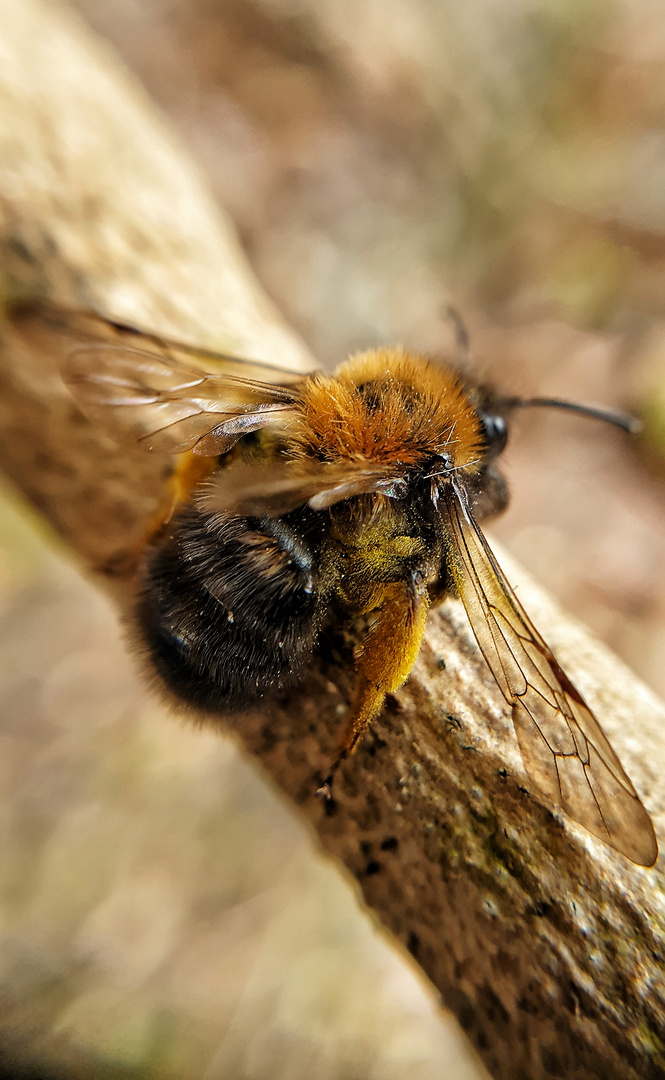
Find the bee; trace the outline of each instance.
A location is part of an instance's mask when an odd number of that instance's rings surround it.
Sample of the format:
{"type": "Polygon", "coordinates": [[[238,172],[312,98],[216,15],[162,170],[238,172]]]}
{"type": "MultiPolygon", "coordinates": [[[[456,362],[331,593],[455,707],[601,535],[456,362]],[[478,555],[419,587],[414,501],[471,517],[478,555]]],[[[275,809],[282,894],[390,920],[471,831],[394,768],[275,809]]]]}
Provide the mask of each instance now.
{"type": "Polygon", "coordinates": [[[593,713],[531,621],[500,568],[479,524],[507,506],[507,486],[497,465],[508,439],[508,421],[517,408],[544,406],[570,409],[631,429],[627,416],[555,399],[503,397],[466,377],[456,366],[394,348],[377,348],[351,357],[332,373],[288,371],[263,363],[206,352],[88,314],[74,314],[44,305],[18,308],[13,319],[21,327],[67,327],[79,342],[65,363],[64,380],[85,414],[117,438],[135,440],[148,451],[175,456],[168,504],[160,512],[142,556],[135,624],[151,664],[169,691],[186,705],[215,715],[243,710],[297,682],[313,658],[324,623],[332,616],[348,621],[367,615],[369,625],[356,666],[356,686],[324,790],[329,797],[333,776],[380,712],[386,697],[405,682],[419,653],[429,609],[450,595],[461,599],[481,651],[511,711],[524,766],[538,790],[589,831],[639,865],[652,866],[659,850],[650,818],[593,713]]]}

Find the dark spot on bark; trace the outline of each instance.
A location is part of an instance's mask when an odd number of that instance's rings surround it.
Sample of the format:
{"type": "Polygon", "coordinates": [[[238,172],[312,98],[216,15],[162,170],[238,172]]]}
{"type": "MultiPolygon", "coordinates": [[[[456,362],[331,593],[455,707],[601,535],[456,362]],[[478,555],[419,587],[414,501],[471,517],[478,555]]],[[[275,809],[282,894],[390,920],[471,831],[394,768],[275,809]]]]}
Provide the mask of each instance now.
{"type": "Polygon", "coordinates": [[[492,1028],[506,1028],[510,1022],[510,1016],[502,1003],[494,991],[488,985],[480,988],[478,996],[478,1011],[484,1014],[489,1021],[492,1028]]]}
{"type": "Polygon", "coordinates": [[[417,934],[413,932],[410,932],[407,939],[407,950],[417,959],[420,948],[420,940],[417,934]]]}
{"type": "Polygon", "coordinates": [[[548,1047],[542,1046],[540,1050],[541,1061],[546,1074],[551,1076],[560,1077],[565,1075],[560,1057],[555,1051],[548,1047]]]}

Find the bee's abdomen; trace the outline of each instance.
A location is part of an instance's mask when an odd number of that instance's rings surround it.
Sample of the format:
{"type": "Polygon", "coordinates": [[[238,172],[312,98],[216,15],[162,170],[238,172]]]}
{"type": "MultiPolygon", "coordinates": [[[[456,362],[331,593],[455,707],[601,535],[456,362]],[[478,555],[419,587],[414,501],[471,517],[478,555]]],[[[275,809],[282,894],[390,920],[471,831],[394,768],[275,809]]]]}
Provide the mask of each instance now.
{"type": "Polygon", "coordinates": [[[311,543],[312,511],[301,510],[281,519],[253,519],[206,514],[190,506],[175,519],[169,536],[148,557],[138,609],[138,624],[152,664],[169,689],[186,703],[215,713],[241,709],[267,693],[294,683],[311,657],[320,619],[319,573],[314,552],[321,549],[318,541],[311,543]]]}

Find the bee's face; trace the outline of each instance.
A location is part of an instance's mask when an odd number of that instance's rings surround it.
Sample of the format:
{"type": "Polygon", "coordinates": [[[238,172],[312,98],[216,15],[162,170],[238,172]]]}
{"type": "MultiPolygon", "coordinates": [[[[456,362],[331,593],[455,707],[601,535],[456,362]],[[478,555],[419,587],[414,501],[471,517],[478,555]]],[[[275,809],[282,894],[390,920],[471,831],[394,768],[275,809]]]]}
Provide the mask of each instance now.
{"type": "Polygon", "coordinates": [[[80,347],[73,351],[65,378],[84,410],[118,437],[133,438],[150,451],[178,454],[170,497],[142,560],[137,625],[156,673],[183,703],[221,715],[296,682],[314,654],[323,622],[333,610],[348,619],[371,613],[370,625],[357,666],[357,685],[332,771],[349,755],[385,699],[406,680],[418,653],[429,608],[451,592],[462,600],[482,652],[512,713],[524,763],[538,788],[590,831],[644,866],[654,863],[658,850],[650,819],[594,716],[531,622],[502,573],[477,523],[506,506],[507,494],[496,460],[507,443],[507,413],[519,405],[563,403],[495,398],[487,389],[468,385],[454,369],[393,348],[356,355],[331,375],[290,373],[266,365],[208,354],[100,320],[45,307],[17,314],[24,325],[81,327],[80,347]]]}

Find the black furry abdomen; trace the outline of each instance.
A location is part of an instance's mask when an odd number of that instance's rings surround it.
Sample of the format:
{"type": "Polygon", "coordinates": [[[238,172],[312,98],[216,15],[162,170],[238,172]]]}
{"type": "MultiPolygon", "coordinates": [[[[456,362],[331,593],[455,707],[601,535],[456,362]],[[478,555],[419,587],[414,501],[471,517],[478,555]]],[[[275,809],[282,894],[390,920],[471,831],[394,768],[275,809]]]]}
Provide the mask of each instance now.
{"type": "Polygon", "coordinates": [[[181,511],[171,524],[169,534],[148,554],[138,609],[138,625],[153,666],[168,688],[185,703],[218,714],[240,709],[266,694],[294,683],[311,657],[322,613],[318,586],[319,572],[315,552],[320,551],[319,517],[305,507],[282,518],[246,518],[207,514],[192,506],[181,511]]]}

